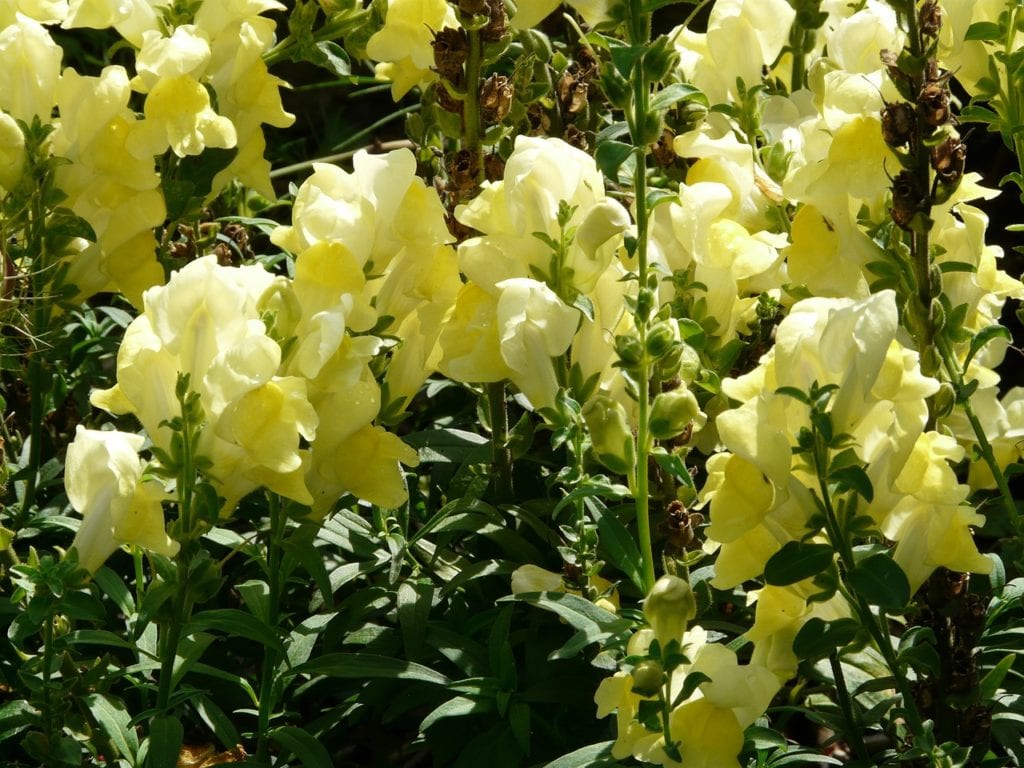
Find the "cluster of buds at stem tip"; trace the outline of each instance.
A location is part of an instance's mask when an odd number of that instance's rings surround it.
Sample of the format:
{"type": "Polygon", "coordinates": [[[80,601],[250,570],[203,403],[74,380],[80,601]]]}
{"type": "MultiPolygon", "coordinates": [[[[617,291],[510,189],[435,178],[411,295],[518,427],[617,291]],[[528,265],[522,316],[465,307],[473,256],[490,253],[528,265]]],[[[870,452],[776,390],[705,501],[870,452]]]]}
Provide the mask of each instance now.
{"type": "Polygon", "coordinates": [[[882,50],[881,58],[893,83],[906,101],[886,103],[881,113],[882,136],[886,143],[896,151],[904,168],[893,180],[891,217],[900,228],[910,230],[918,213],[927,219],[931,207],[948,200],[963,179],[967,148],[951,127],[955,122],[952,112],[949,83],[952,73],[940,68],[935,58],[942,21],[942,12],[937,0],[925,0],[917,10],[917,27],[922,55],[914,56],[908,51],[898,54],[889,50],[882,50]],[[929,182],[930,171],[934,171],[934,180],[929,182]]]}

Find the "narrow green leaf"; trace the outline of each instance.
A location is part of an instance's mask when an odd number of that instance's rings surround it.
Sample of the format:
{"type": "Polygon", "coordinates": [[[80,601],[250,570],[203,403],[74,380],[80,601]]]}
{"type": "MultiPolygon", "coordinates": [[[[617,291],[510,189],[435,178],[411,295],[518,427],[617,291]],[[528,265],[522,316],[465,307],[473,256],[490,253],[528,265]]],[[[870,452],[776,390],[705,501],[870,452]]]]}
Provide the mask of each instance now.
{"type": "Polygon", "coordinates": [[[768,560],[765,567],[764,578],[767,583],[774,586],[786,586],[814,576],[831,566],[833,561],[834,551],[830,544],[808,543],[792,541],[785,545],[768,560]]]}
{"type": "Polygon", "coordinates": [[[413,662],[371,654],[355,653],[332,653],[320,657],[291,669],[288,674],[293,675],[299,674],[320,675],[349,679],[366,679],[375,678],[416,680],[438,685],[447,685],[450,681],[445,675],[427,667],[413,662]]]}
{"type": "Polygon", "coordinates": [[[848,575],[848,581],[855,591],[869,603],[888,611],[902,609],[911,598],[909,581],[902,569],[888,554],[878,553],[860,561],[848,575]]]}
{"type": "Polygon", "coordinates": [[[284,647],[276,632],[252,614],[238,609],[213,609],[196,614],[188,624],[187,633],[209,630],[217,630],[228,635],[248,638],[283,653],[284,647]]]}
{"type": "Polygon", "coordinates": [[[980,682],[979,687],[979,693],[980,701],[985,702],[994,701],[997,692],[1003,680],[1011,668],[1018,654],[1010,653],[1002,658],[995,667],[988,671],[980,682]]]}
{"type": "Polygon", "coordinates": [[[148,752],[148,768],[176,768],[184,734],[184,729],[179,719],[170,715],[159,715],[153,719],[150,729],[148,752]]]}
{"type": "Polygon", "coordinates": [[[130,762],[134,762],[139,748],[138,738],[135,730],[131,725],[131,717],[122,701],[112,699],[102,694],[87,694],[83,699],[100,728],[117,750],[120,756],[127,758],[130,762]]]}
{"type": "Polygon", "coordinates": [[[610,758],[613,741],[606,741],[583,747],[562,756],[553,761],[546,764],[543,768],[596,768],[613,762],[610,758]]]}
{"type": "Polygon", "coordinates": [[[1002,36],[999,24],[995,22],[984,21],[980,21],[971,24],[968,28],[964,40],[967,41],[994,41],[999,40],[1002,36]]]}
{"type": "Polygon", "coordinates": [[[284,726],[272,730],[269,735],[271,741],[294,754],[305,768],[334,768],[334,764],[329,754],[321,741],[300,727],[294,726],[284,726]]]}
{"type": "Polygon", "coordinates": [[[996,324],[991,324],[981,329],[971,340],[968,352],[962,365],[965,370],[975,355],[987,344],[996,338],[1002,338],[1012,341],[1012,337],[1009,330],[1004,326],[996,324]]]}
{"type": "Polygon", "coordinates": [[[642,561],[635,539],[613,511],[603,510],[596,515],[600,535],[598,541],[602,552],[628,579],[643,592],[642,561]]]}
{"type": "Polygon", "coordinates": [[[407,658],[412,661],[417,661],[420,657],[426,632],[427,623],[434,593],[433,587],[429,584],[413,584],[404,581],[398,587],[396,599],[397,615],[404,643],[407,658]]]}

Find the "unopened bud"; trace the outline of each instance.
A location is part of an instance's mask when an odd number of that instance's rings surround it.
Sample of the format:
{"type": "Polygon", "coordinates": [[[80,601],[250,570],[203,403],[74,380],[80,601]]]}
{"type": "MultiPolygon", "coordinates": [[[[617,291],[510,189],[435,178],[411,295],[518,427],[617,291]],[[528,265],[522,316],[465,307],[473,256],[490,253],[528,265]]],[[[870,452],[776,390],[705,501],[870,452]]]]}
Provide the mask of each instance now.
{"type": "Polygon", "coordinates": [[[594,453],[597,459],[609,469],[621,475],[631,475],[635,461],[635,451],[633,437],[624,407],[610,396],[602,394],[592,399],[583,409],[582,414],[590,436],[594,453]]]}
{"type": "Polygon", "coordinates": [[[676,575],[665,575],[658,580],[644,601],[644,614],[658,641],[663,649],[673,640],[681,643],[687,625],[696,615],[696,599],[688,582],[676,575]]]}
{"type": "Polygon", "coordinates": [[[652,436],[656,439],[665,440],[673,438],[692,428],[702,428],[706,422],[706,416],[701,412],[695,396],[683,386],[672,391],[659,393],[655,398],[651,410],[649,421],[649,428],[652,436]]]}
{"type": "Polygon", "coordinates": [[[639,663],[634,669],[631,676],[633,683],[631,691],[643,697],[654,697],[664,685],[664,671],[662,665],[653,659],[647,659],[639,663]]]}

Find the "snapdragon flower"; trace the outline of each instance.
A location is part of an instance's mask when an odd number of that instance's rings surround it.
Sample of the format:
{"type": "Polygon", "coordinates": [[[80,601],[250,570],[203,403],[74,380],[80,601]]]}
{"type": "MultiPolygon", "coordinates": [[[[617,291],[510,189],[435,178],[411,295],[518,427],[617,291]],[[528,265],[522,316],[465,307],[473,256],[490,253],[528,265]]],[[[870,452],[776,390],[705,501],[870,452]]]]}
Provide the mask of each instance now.
{"type": "Polygon", "coordinates": [[[34,117],[39,117],[44,124],[49,122],[53,111],[62,55],[62,50],[53,40],[44,26],[30,17],[18,13],[13,23],[0,28],[0,108],[15,118],[30,124],[34,117]]]}
{"type": "Polygon", "coordinates": [[[384,26],[371,36],[366,45],[366,56],[378,62],[375,69],[378,79],[391,81],[392,97],[396,102],[414,87],[424,88],[438,78],[433,70],[434,56],[431,43],[435,34],[445,28],[459,28],[453,8],[443,0],[388,0],[384,26]]]}
{"type": "Polygon", "coordinates": [[[172,434],[165,422],[179,413],[174,391],[180,374],[189,374],[191,390],[199,394],[206,424],[200,433],[199,453],[211,463],[208,474],[225,500],[224,513],[229,515],[240,498],[261,485],[306,505],[313,501],[303,482],[304,451],[300,449],[300,438],[315,438],[318,418],[307,398],[306,381],[299,377],[278,375],[281,362],[281,347],[268,336],[261,315],[260,301],[275,279],[260,267],[220,267],[212,255],[193,262],[173,274],[167,285],[151,288],[143,296],[144,312],[130,324],[118,354],[116,386],[92,393],[92,403],[113,413],[134,413],[156,446],[169,452],[172,434]]]}
{"type": "Polygon", "coordinates": [[[145,439],[139,435],[115,431],[89,430],[78,424],[75,438],[68,447],[65,465],[65,488],[72,507],[83,516],[82,522],[72,544],[82,567],[93,573],[122,545],[133,544],[149,551],[171,557],[177,553],[180,546],[165,533],[162,502],[167,496],[159,482],[144,479],[146,464],[139,455],[145,439]]]}

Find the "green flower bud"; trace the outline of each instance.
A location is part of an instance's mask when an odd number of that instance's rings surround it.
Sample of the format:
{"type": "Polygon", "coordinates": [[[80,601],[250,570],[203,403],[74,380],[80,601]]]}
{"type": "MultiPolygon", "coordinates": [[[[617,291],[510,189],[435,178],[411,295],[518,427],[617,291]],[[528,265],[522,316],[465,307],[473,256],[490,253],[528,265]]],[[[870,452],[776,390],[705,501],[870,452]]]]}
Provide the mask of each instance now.
{"type": "Polygon", "coordinates": [[[609,469],[619,474],[630,475],[633,471],[635,460],[635,452],[633,435],[629,425],[626,412],[622,405],[608,395],[600,394],[590,401],[583,410],[582,414],[591,438],[593,450],[597,459],[609,469]]]}
{"type": "Polygon", "coordinates": [[[672,391],[660,393],[655,397],[650,414],[649,425],[650,432],[655,439],[670,439],[676,437],[692,424],[695,429],[702,428],[706,422],[706,417],[701,411],[694,395],[685,386],[672,391]]]}
{"type": "Polygon", "coordinates": [[[620,335],[615,337],[615,347],[617,355],[623,364],[627,367],[632,367],[638,365],[643,358],[644,354],[643,348],[635,337],[630,335],[620,335]]]}
{"type": "Polygon", "coordinates": [[[698,378],[702,367],[699,355],[695,349],[686,343],[681,343],[680,348],[679,376],[686,384],[690,384],[698,378]]]}
{"type": "Polygon", "coordinates": [[[665,575],[658,580],[644,601],[644,614],[662,648],[666,647],[673,640],[681,642],[687,625],[696,615],[696,600],[690,585],[682,578],[672,575],[665,575]]]}
{"type": "Polygon", "coordinates": [[[653,358],[659,358],[668,353],[674,344],[676,344],[679,338],[678,330],[671,321],[665,321],[655,324],[649,331],[646,342],[646,350],[653,358]]]}
{"type": "Polygon", "coordinates": [[[633,685],[630,691],[644,697],[654,697],[664,684],[664,672],[661,664],[653,659],[648,659],[640,662],[632,672],[633,685]]]}
{"type": "Polygon", "coordinates": [[[609,63],[603,67],[600,80],[602,89],[613,106],[623,110],[628,110],[631,105],[632,97],[631,87],[628,81],[613,64],[609,63]]]}
{"type": "Polygon", "coordinates": [[[935,418],[938,419],[948,415],[952,412],[956,401],[956,397],[955,392],[951,384],[943,381],[938,390],[933,396],[933,409],[935,418]]]}

